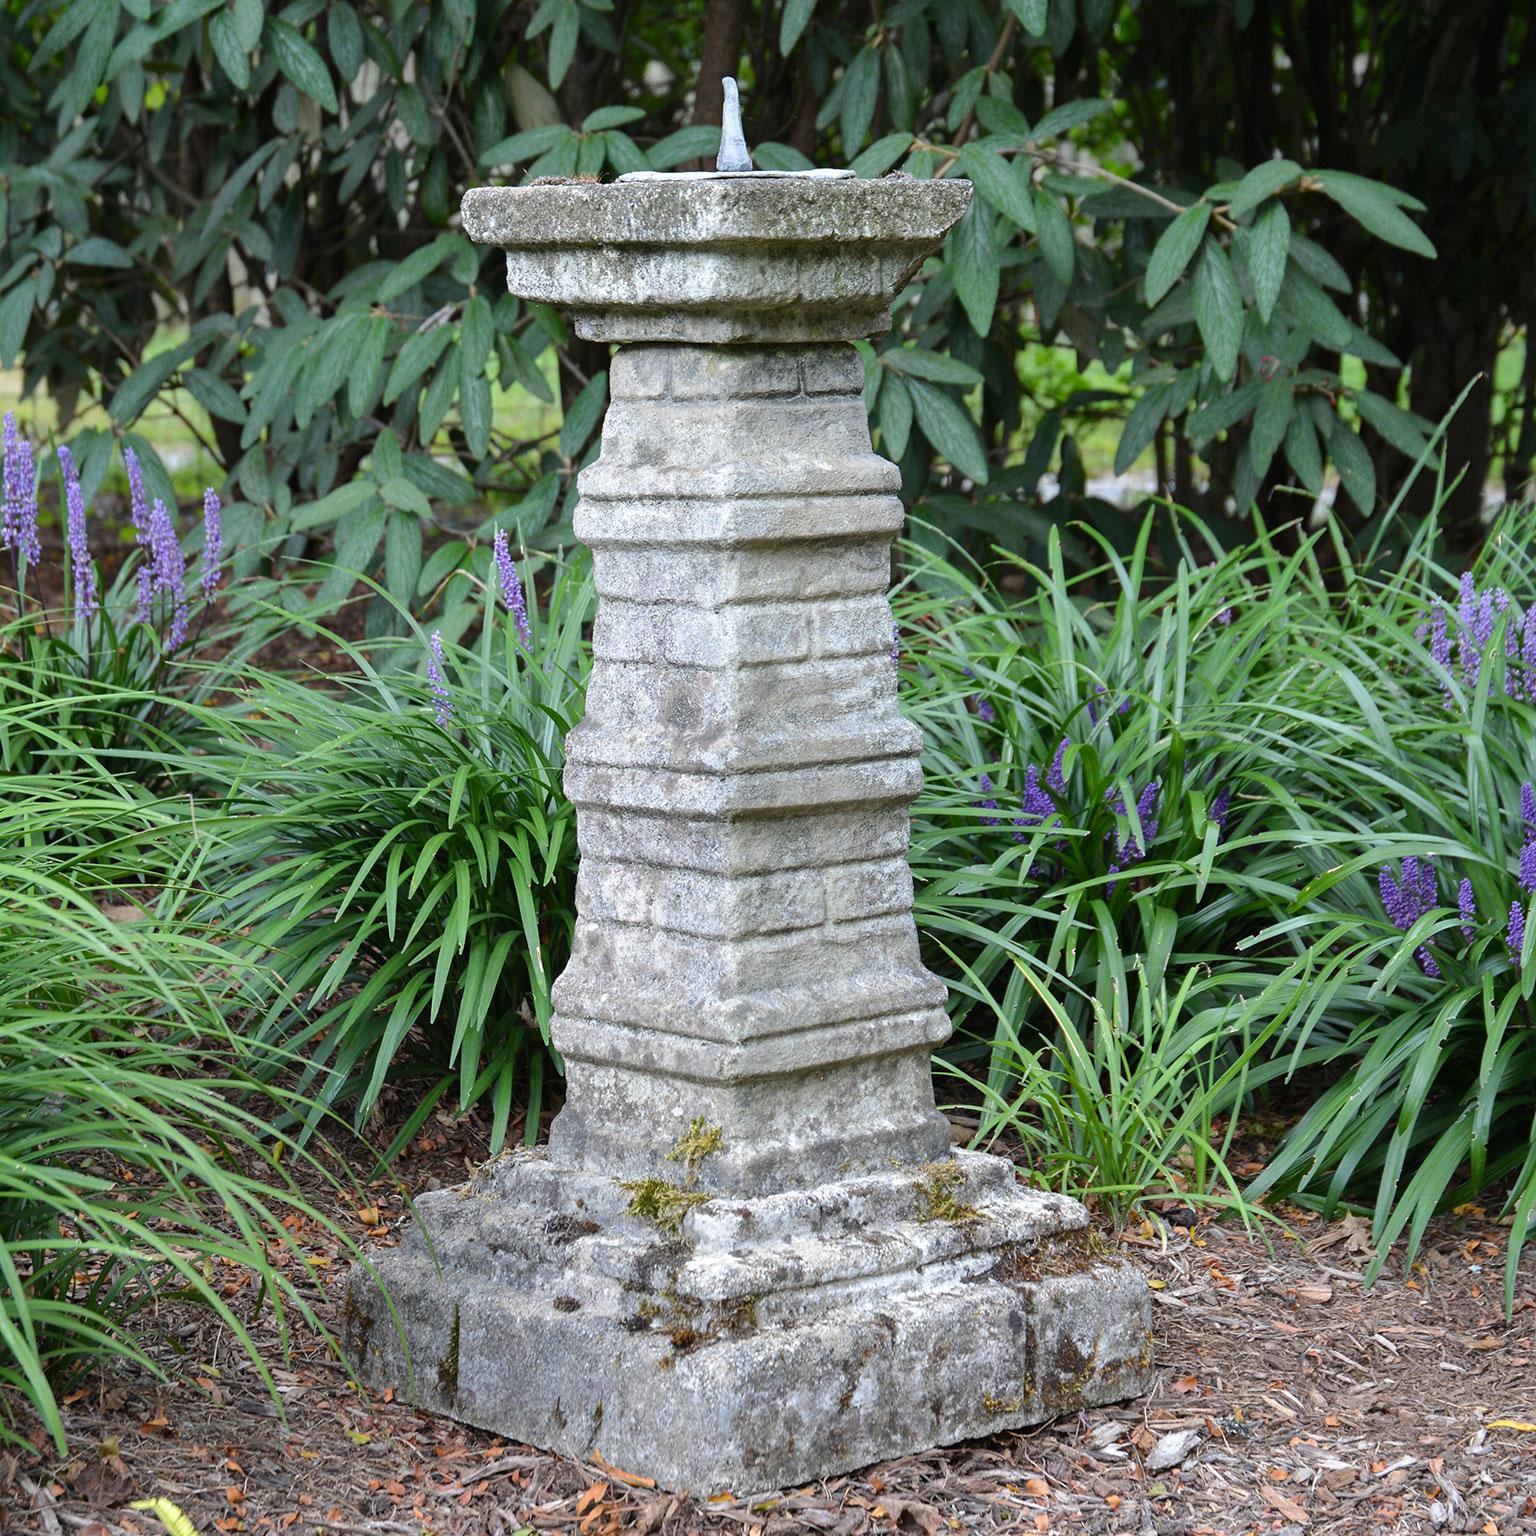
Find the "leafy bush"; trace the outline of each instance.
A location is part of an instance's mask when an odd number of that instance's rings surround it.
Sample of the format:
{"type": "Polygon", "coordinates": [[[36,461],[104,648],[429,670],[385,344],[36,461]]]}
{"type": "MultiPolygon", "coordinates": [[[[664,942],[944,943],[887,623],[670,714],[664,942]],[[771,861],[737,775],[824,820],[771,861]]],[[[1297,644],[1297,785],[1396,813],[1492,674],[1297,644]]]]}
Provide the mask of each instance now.
{"type": "MultiPolygon", "coordinates": [[[[160,802],[93,770],[88,758],[80,773],[7,774],[0,805],[0,1048],[0,1413],[0,1439],[22,1439],[24,1404],[42,1421],[61,1455],[67,1450],[59,1398],[90,1362],[115,1356],[160,1371],[149,1349],[159,1303],[174,1296],[209,1307],[276,1393],[246,1307],[234,1308],[226,1292],[231,1268],[252,1277],[258,1302],[272,1306],[283,1341],[292,1315],[323,1333],[308,1267],[283,1219],[298,1214],[341,1236],[301,1194],[287,1166],[303,1158],[272,1123],[305,1107],[263,1079],[277,1063],[260,1061],[220,1020],[260,1000],[262,980],[237,967],[207,935],[160,916],[140,894],[143,882],[169,882],[193,847],[184,804],[160,802]]],[[[8,702],[0,710],[0,738],[13,712],[8,702]]]]}
{"type": "MultiPolygon", "coordinates": [[[[604,0],[547,0],[532,9],[498,0],[176,0],[70,0],[68,5],[0,8],[0,72],[10,109],[0,143],[0,368],[21,357],[27,389],[45,386],[67,411],[104,381],[111,426],[79,435],[88,492],[111,447],[155,402],[175,412],[227,478],[229,530],[240,547],[276,551],[329,531],[342,569],[380,571],[397,608],[427,593],[422,531],[482,519],[472,504],[489,493],[513,508],[524,544],[565,539],[575,472],[594,432],[606,385],[604,349],[571,341],[556,314],[504,294],[499,259],[450,226],[462,190],[481,180],[666,168],[714,151],[717,75],[736,69],[745,42],[758,161],[767,168],[849,163],[861,175],[968,176],[979,195],[869,361],[870,413],[910,492],[989,490],[977,514],[958,498],[947,514],[1018,535],[1052,467],[1070,513],[1121,521],[1088,491],[1072,425],[1126,412],[1120,464],[1158,440],[1193,495],[1192,445],[1213,465],[1212,515],[1230,489],[1242,516],[1266,478],[1318,491],[1329,461],[1360,508],[1374,508],[1376,464],[1356,430],[1414,455],[1425,427],[1397,404],[1398,358],[1355,322],[1366,317],[1333,248],[1389,250],[1398,287],[1409,289],[1433,247],[1410,215],[1423,204],[1351,170],[1305,170],[1264,132],[1251,137],[1256,165],[1162,166],[1163,125],[1127,144],[1149,97],[1142,75],[1167,76],[1132,6],[902,0],[872,25],[792,0],[774,25],[747,29],[743,6],[634,7],[619,17],[604,0]],[[1023,401],[1015,359],[1036,335],[1100,360],[1115,382],[1039,413],[1023,401]],[[1348,355],[1377,370],[1370,389],[1342,364],[1348,355]],[[565,409],[557,436],[554,378],[565,409]]],[[[1280,42],[1250,18],[1240,23],[1244,53],[1274,69],[1280,42]]],[[[169,479],[142,435],[146,473],[169,479]]]]}
{"type": "Polygon", "coordinates": [[[407,1140],[458,1075],[460,1108],[488,1099],[493,1109],[492,1143],[505,1138],[520,1067],[527,1077],[527,1138],[536,1136],[550,1020],[549,990],[566,957],[574,918],[575,824],[559,782],[564,736],[581,712],[586,662],[581,629],[590,614],[591,590],[585,561],[558,572],[546,615],[529,614],[512,561],[502,547],[499,577],[510,614],[497,623],[492,585],[478,578],[483,623],[475,650],[432,640],[376,648],[391,670],[378,670],[360,651],[336,641],[359,669],[360,677],[306,681],[254,674],[238,736],[221,759],[231,790],[224,812],[217,895],[207,917],[242,937],[243,952],[282,975],[286,989],[264,1012],[260,1036],[310,1051],[316,1066],[300,1083],[327,1104],[348,1096],[366,1117],[386,1082],[402,1075],[420,1078],[424,1089],[398,1139],[407,1140]],[[407,672],[402,662],[425,663],[425,675],[407,672]]]}
{"type": "Polygon", "coordinates": [[[1434,1212],[1494,1194],[1511,1223],[1505,1301],[1536,1210],[1536,972],[1529,918],[1536,889],[1536,712],[1536,564],[1531,557],[1536,510],[1527,506],[1499,520],[1479,570],[1453,583],[1434,565],[1427,531],[1400,570],[1377,580],[1347,568],[1336,623],[1302,625],[1294,636],[1326,683],[1329,708],[1295,715],[1301,750],[1327,767],[1333,808],[1298,850],[1313,874],[1296,905],[1314,914],[1309,921],[1284,920],[1324,962],[1286,1049],[1268,1075],[1325,1067],[1327,1082],[1255,1187],[1291,1191],[1331,1209],[1355,1191],[1370,1191],[1379,1255],[1404,1234],[1410,1256],[1434,1212]]]}

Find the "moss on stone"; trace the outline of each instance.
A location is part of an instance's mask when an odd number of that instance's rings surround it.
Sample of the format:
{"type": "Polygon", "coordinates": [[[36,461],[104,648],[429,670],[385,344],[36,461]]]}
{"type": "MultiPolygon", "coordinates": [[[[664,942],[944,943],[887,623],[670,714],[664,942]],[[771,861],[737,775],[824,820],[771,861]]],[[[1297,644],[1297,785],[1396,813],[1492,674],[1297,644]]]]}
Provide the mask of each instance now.
{"type": "Polygon", "coordinates": [[[706,1157],[719,1152],[723,1144],[723,1128],[717,1125],[709,1125],[703,1117],[696,1117],[666,1155],[668,1161],[682,1162],[689,1185],[693,1182],[699,1166],[706,1157]]]}
{"type": "Polygon", "coordinates": [[[1024,1282],[1035,1282],[1048,1278],[1062,1278],[1081,1273],[1099,1264],[1123,1262],[1111,1244],[1094,1228],[1086,1227],[1054,1235],[1035,1245],[1017,1247],[1010,1256],[1013,1277],[1024,1282]]]}
{"type": "Polygon", "coordinates": [[[692,1191],[658,1178],[619,1182],[619,1186],[631,1195],[628,1207],[630,1214],[654,1224],[661,1231],[675,1235],[680,1233],[683,1220],[689,1210],[708,1202],[711,1197],[703,1192],[692,1191]]]}
{"type": "Polygon", "coordinates": [[[452,1315],[448,1345],[437,1371],[437,1380],[440,1393],[450,1407],[456,1401],[459,1369],[460,1333],[460,1312],[456,1303],[452,1315]]]}
{"type": "Polygon", "coordinates": [[[919,1170],[920,1176],[915,1186],[918,1201],[917,1220],[921,1223],[944,1222],[966,1222],[980,1219],[980,1211],[959,1199],[967,1181],[964,1171],[955,1163],[926,1164],[919,1170]]]}

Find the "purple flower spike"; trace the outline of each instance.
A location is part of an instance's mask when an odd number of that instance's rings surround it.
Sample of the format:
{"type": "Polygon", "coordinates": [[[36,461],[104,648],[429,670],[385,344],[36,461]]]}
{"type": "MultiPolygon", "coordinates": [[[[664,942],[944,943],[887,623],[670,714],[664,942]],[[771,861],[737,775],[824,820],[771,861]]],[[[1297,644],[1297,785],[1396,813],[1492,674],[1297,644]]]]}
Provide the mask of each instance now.
{"type": "Polygon", "coordinates": [[[429,640],[429,653],[427,661],[427,674],[434,701],[435,714],[438,725],[445,729],[451,725],[454,714],[452,702],[443,671],[444,659],[442,636],[439,630],[433,630],[429,640]]]}
{"type": "MultiPolygon", "coordinates": [[[[185,564],[171,514],[158,498],[151,509],[148,533],[152,571],[150,595],[166,592],[170,600],[170,617],[165,637],[165,651],[177,650],[185,641],[187,632],[187,607],[184,589],[185,564]]],[[[141,602],[144,588],[140,585],[141,602]]]]}
{"type": "Polygon", "coordinates": [[[3,418],[3,501],[0,505],[0,549],[9,549],[18,542],[21,493],[20,486],[20,471],[23,448],[13,412],[7,411],[3,418]]]}
{"type": "Polygon", "coordinates": [[[1531,833],[1527,838],[1520,852],[1518,881],[1520,888],[1528,894],[1536,894],[1536,833],[1531,833]]]}
{"type": "Polygon", "coordinates": [[[1525,912],[1518,900],[1512,902],[1509,911],[1506,938],[1507,949],[1512,962],[1519,968],[1524,945],[1525,927],[1525,912]]]}
{"type": "MultiPolygon", "coordinates": [[[[493,539],[493,553],[502,600],[508,612],[512,614],[523,650],[532,651],[532,632],[527,610],[525,594],[514,562],[509,549],[507,535],[504,530],[497,530],[493,539]]],[[[899,658],[899,652],[893,649],[893,659],[899,658]]]]}
{"type": "Polygon", "coordinates": [[[155,592],[180,593],[184,569],[179,543],[171,514],[161,500],[157,499],[153,505],[148,526],[148,537],[155,592]]]}
{"type": "Polygon", "coordinates": [[[1156,837],[1158,829],[1158,822],[1156,814],[1160,789],[1160,783],[1154,780],[1147,785],[1137,802],[1137,816],[1143,832],[1143,841],[1149,845],[1156,837]]]}
{"type": "Polygon", "coordinates": [[[99,610],[95,570],[88,543],[85,500],[72,453],[68,447],[60,446],[56,453],[64,482],[67,513],[67,533],[70,553],[76,616],[88,623],[99,610]]]}
{"type": "Polygon", "coordinates": [[[1046,788],[1055,796],[1065,795],[1067,787],[1064,772],[1064,755],[1070,744],[1070,738],[1064,735],[1059,742],[1045,778],[1046,788]]]}
{"type": "MultiPolygon", "coordinates": [[[[1032,829],[1041,825],[1049,818],[1057,813],[1055,804],[1041,783],[1040,771],[1036,765],[1031,764],[1027,767],[1024,793],[1022,799],[1022,814],[1013,820],[1016,829],[1032,829]]],[[[1016,830],[1013,835],[1016,842],[1027,841],[1027,830],[1016,830]]]]}
{"type": "Polygon", "coordinates": [[[148,543],[150,523],[150,514],[144,488],[141,468],[136,454],[131,447],[125,447],[123,456],[130,488],[130,514],[138,544],[148,543]]]}
{"type": "Polygon", "coordinates": [[[1231,795],[1229,787],[1222,787],[1212,799],[1208,808],[1209,819],[1216,824],[1218,831],[1218,841],[1224,836],[1230,812],[1230,801],[1231,795]]]}
{"type": "Polygon", "coordinates": [[[995,708],[986,698],[976,697],[974,700],[978,719],[983,723],[990,724],[995,721],[995,708]]]}
{"type": "MultiPolygon", "coordinates": [[[[999,804],[993,793],[994,786],[990,774],[982,773],[979,777],[979,784],[983,797],[975,802],[976,807],[994,812],[999,804]]],[[[1000,825],[1000,818],[994,815],[982,818],[982,824],[988,826],[1000,825]]]]}
{"type": "Polygon", "coordinates": [[[154,588],[153,569],[147,557],[139,563],[136,571],[137,583],[137,603],[135,613],[135,622],[141,624],[150,624],[152,616],[154,588]]]}
{"type": "Polygon", "coordinates": [[[16,430],[13,413],[7,412],[4,419],[4,440],[3,509],[0,513],[0,548],[14,548],[28,566],[39,564],[41,553],[37,524],[36,462],[32,444],[16,430]]]}
{"type": "Polygon", "coordinates": [[[222,545],[221,512],[220,498],[209,487],[204,494],[204,542],[202,554],[201,589],[205,602],[210,600],[220,581],[219,569],[222,545]]]}
{"type": "MultiPolygon", "coordinates": [[[[1410,929],[1417,920],[1436,906],[1438,901],[1435,872],[1430,860],[1409,856],[1403,859],[1401,881],[1394,880],[1389,867],[1383,867],[1379,874],[1378,885],[1383,906],[1395,927],[1404,931],[1410,929]]],[[[1421,945],[1415,949],[1415,957],[1425,975],[1438,980],[1442,974],[1428,946],[1421,945]]]]}
{"type": "Polygon", "coordinates": [[[1476,908],[1472,885],[1470,879],[1464,877],[1460,882],[1458,890],[1458,908],[1460,919],[1461,930],[1466,941],[1471,944],[1475,937],[1476,908]]]}
{"type": "Polygon", "coordinates": [[[1520,805],[1521,819],[1528,833],[1536,830],[1536,790],[1530,782],[1526,782],[1521,785],[1520,796],[1520,805]]]}

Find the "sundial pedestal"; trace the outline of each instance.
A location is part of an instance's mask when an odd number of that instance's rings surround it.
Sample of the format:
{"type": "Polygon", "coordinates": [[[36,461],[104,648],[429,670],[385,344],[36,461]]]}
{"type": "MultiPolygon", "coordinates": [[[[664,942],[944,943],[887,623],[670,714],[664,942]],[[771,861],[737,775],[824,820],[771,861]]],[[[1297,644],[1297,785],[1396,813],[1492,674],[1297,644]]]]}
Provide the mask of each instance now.
{"type": "Polygon", "coordinates": [[[1006,1160],[950,1150],[947,1122],[934,1109],[928,1055],[947,1033],[942,984],[920,964],[906,861],[909,805],[919,786],[919,734],[899,713],[886,583],[901,515],[896,468],[872,453],[853,338],[886,328],[890,299],[966,206],[966,184],[743,174],[478,190],[464,200],[471,237],[507,248],[511,291],[569,309],[581,334],[618,342],[600,459],[582,473],[576,534],[592,548],[599,601],[586,718],[570,739],[565,786],[577,808],[581,856],[576,943],[554,995],[568,1094],[545,1150],[500,1158],[463,1189],[426,1195],[401,1247],[372,1256],[396,1313],[361,1267],[350,1285],[348,1335],[362,1378],[497,1433],[703,1492],[772,1488],[1138,1393],[1149,1380],[1147,1289],[1134,1270],[1100,1253],[1079,1203],[1021,1187],[1006,1160]]]}

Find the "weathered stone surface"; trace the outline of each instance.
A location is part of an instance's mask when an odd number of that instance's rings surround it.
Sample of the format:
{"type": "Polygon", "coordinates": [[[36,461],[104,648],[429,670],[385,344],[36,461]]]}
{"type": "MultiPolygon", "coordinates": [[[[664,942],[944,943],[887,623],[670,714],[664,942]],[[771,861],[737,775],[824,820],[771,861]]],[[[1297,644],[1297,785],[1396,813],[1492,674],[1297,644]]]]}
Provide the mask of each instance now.
{"type": "Polygon", "coordinates": [[[611,1464],[701,1493],[777,1488],[949,1439],[980,1435],[1143,1391],[1150,1371],[1146,1288],[1135,1271],[1101,1253],[1076,1202],[1019,1187],[1001,1160],[963,1153],[930,1166],[890,1171],[751,1200],[697,1197],[682,1162],[670,1164],[672,1184],[629,1190],[602,1176],[571,1174],[540,1154],[519,1154],[493,1165],[466,1187],[425,1196],[404,1245],[376,1259],[396,1311],[393,1317],[371,1276],[359,1267],[349,1282],[348,1337],[365,1380],[410,1388],[413,1400],[521,1440],[582,1457],[597,1451],[611,1464]],[[412,1341],[408,1370],[401,1332],[412,1341]]]}
{"type": "Polygon", "coordinates": [[[1148,1296],[1136,1273],[1099,1255],[1076,1202],[1019,1188],[1006,1161],[949,1151],[949,1126],[934,1106],[929,1054],[949,1033],[942,986],[920,959],[906,854],[921,742],[899,709],[889,604],[890,545],[902,522],[897,470],[872,452],[853,337],[881,328],[893,292],[966,206],[965,184],[745,175],[503,189],[468,194],[464,222],[474,238],[507,246],[512,290],[572,308],[583,335],[637,340],[614,358],[601,456],[582,473],[575,530],[592,549],[599,602],[586,716],[568,742],[565,787],[579,814],[578,920],[569,965],[554,986],[553,1038],[566,1064],[566,1099],[545,1152],[504,1159],[463,1190],[425,1197],[406,1242],[352,1275],[347,1336],[363,1378],[507,1435],[704,1491],[777,1486],[1140,1391],[1147,1381],[1148,1296]]]}
{"type": "Polygon", "coordinates": [[[464,228],[473,240],[507,248],[509,289],[570,311],[579,335],[607,341],[689,341],[715,344],[839,340],[888,330],[890,300],[965,209],[970,183],[954,180],[921,183],[899,175],[876,180],[750,174],[730,176],[636,178],[611,184],[575,183],[472,189],[463,200],[464,228]]]}

